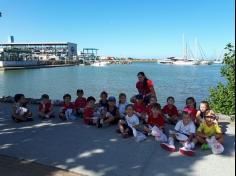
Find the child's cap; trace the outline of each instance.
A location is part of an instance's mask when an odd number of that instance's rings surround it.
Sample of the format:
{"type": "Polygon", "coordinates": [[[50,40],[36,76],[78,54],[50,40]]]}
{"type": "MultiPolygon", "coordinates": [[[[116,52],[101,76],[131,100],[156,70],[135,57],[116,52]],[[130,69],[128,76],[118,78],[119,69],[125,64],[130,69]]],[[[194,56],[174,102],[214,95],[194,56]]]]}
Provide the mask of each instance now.
{"type": "Polygon", "coordinates": [[[191,110],[188,108],[184,108],[183,111],[184,112],[190,115],[191,115],[191,110]]]}
{"type": "Polygon", "coordinates": [[[139,94],[138,96],[137,94],[135,98],[138,100],[143,100],[143,96],[139,94]]]}
{"type": "Polygon", "coordinates": [[[110,96],[108,99],[109,102],[116,102],[116,98],[114,96],[110,96]]]}

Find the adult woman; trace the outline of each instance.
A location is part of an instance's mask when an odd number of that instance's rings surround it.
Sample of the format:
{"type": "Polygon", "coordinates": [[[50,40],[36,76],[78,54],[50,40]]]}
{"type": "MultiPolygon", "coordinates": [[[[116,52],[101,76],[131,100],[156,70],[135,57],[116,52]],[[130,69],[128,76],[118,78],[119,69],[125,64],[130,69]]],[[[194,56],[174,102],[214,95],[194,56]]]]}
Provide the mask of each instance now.
{"type": "MultiPolygon", "coordinates": [[[[153,82],[147,78],[144,72],[140,72],[137,74],[138,80],[137,84],[136,82],[136,87],[140,95],[142,95],[144,99],[144,103],[147,105],[149,102],[151,96],[156,96],[156,94],[153,86],[153,82]]],[[[133,102],[134,103],[136,99],[135,97],[136,95],[131,98],[131,102],[133,102]]]]}

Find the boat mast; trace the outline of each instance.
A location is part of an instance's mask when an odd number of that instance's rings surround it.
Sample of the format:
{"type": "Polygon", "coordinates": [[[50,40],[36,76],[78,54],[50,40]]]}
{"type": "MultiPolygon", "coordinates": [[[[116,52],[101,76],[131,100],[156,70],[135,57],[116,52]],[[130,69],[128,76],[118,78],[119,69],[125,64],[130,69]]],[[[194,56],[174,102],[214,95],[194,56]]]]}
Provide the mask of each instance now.
{"type": "Polygon", "coordinates": [[[198,46],[198,40],[196,36],[195,38],[195,44],[194,48],[195,52],[194,50],[194,57],[196,61],[198,58],[198,48],[197,50],[198,46]]]}
{"type": "Polygon", "coordinates": [[[182,40],[182,58],[186,60],[187,59],[186,55],[187,57],[186,51],[187,53],[187,46],[185,42],[185,37],[183,33],[182,40]]]}

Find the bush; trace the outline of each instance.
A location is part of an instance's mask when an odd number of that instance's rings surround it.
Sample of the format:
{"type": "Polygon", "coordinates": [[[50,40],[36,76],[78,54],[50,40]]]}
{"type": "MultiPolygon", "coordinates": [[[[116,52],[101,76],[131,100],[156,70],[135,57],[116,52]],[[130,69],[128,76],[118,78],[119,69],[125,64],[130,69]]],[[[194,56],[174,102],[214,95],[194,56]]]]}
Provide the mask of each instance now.
{"type": "Polygon", "coordinates": [[[210,88],[209,91],[210,93],[209,98],[209,102],[212,109],[216,112],[221,113],[227,115],[235,115],[235,50],[233,45],[229,44],[224,48],[228,51],[224,54],[224,59],[223,64],[224,64],[221,69],[221,76],[225,78],[226,82],[225,86],[223,83],[218,83],[217,87],[215,88],[210,88]]]}

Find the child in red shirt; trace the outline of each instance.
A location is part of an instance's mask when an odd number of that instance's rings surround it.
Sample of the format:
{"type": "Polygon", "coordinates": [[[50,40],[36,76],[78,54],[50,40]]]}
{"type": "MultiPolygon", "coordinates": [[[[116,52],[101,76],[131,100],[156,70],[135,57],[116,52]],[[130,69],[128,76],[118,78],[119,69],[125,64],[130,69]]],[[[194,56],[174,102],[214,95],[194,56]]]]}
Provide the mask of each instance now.
{"type": "Polygon", "coordinates": [[[38,108],[38,114],[41,119],[44,119],[53,118],[54,116],[53,106],[50,100],[49,101],[49,96],[46,94],[45,94],[41,96],[41,100],[40,104],[38,108]]]}
{"type": "Polygon", "coordinates": [[[76,98],[74,105],[75,103],[75,110],[77,115],[81,117],[83,117],[83,112],[85,107],[87,103],[86,98],[83,97],[84,93],[85,92],[81,89],[78,89],[77,92],[77,100],[76,98]]]}
{"type": "Polygon", "coordinates": [[[186,105],[184,109],[184,111],[189,113],[191,117],[193,122],[196,123],[196,114],[197,116],[196,102],[194,98],[192,97],[188,97],[186,100],[186,105]]]}
{"type": "Polygon", "coordinates": [[[157,103],[157,99],[156,96],[151,96],[150,101],[150,102],[146,107],[146,112],[147,114],[151,113],[151,111],[153,104],[157,103]]]}
{"type": "Polygon", "coordinates": [[[63,97],[64,102],[59,114],[59,118],[64,121],[67,120],[75,120],[75,117],[73,115],[75,112],[74,103],[71,102],[71,95],[69,94],[65,94],[63,97]]]}
{"type": "Polygon", "coordinates": [[[87,104],[84,110],[83,115],[84,123],[88,125],[96,125],[97,123],[98,118],[99,120],[99,115],[96,111],[95,105],[96,99],[93,97],[91,96],[87,98],[87,104]]]}
{"type": "Polygon", "coordinates": [[[178,119],[178,111],[175,105],[174,106],[175,101],[174,97],[168,97],[167,99],[167,103],[162,110],[163,115],[164,114],[166,122],[174,125],[177,123],[178,119]]]}
{"type": "Polygon", "coordinates": [[[146,111],[147,113],[146,107],[143,101],[143,96],[141,95],[136,95],[136,102],[134,104],[134,108],[135,112],[139,119],[141,121],[145,122],[146,116],[146,111]]]}
{"type": "Polygon", "coordinates": [[[156,104],[153,104],[151,111],[151,112],[148,116],[147,123],[149,127],[149,128],[155,126],[159,128],[159,129],[163,131],[164,129],[164,123],[165,123],[163,115],[162,116],[161,105],[158,103],[154,103],[156,104]]]}

